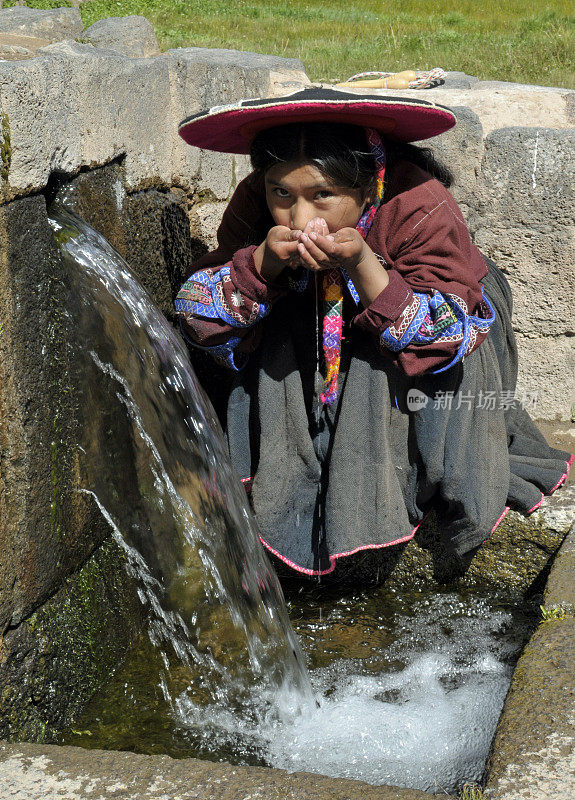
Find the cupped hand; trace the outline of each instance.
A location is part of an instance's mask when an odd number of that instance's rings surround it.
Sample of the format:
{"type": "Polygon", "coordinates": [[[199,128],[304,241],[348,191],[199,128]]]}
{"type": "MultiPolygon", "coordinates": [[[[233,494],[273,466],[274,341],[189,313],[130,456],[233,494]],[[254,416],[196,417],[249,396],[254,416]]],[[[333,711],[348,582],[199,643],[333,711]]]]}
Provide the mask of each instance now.
{"type": "Polygon", "coordinates": [[[274,280],[284,268],[296,269],[302,265],[298,249],[301,230],[292,230],[285,226],[274,226],[268,233],[266,238],[254,253],[254,261],[259,272],[264,278],[274,280]]]}
{"type": "Polygon", "coordinates": [[[327,225],[323,219],[317,218],[308,223],[303,231],[298,234],[297,252],[304,267],[313,272],[336,268],[343,268],[349,271],[354,269],[366,255],[366,245],[364,240],[355,228],[343,228],[334,233],[329,233],[327,225]]]}
{"type": "Polygon", "coordinates": [[[329,230],[328,226],[326,222],[323,218],[319,217],[315,217],[308,222],[304,228],[303,233],[309,236],[313,233],[325,236],[329,235],[329,230]]]}

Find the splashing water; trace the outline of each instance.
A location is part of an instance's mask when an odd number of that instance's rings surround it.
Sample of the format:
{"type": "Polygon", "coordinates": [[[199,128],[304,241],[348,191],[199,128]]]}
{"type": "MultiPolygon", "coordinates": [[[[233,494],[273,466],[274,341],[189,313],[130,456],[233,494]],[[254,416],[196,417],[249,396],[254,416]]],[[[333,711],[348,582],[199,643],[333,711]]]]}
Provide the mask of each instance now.
{"type": "Polygon", "coordinates": [[[82,395],[82,421],[78,455],[84,488],[79,489],[100,511],[126,556],[128,570],[137,581],[140,600],[147,606],[149,639],[160,649],[166,670],[161,682],[168,702],[175,710],[185,701],[196,703],[216,702],[255,722],[260,716],[280,713],[275,697],[280,687],[291,696],[294,709],[314,703],[299,646],[288,620],[278,581],[266,558],[242,488],[232,472],[213,412],[194,376],[183,344],[115,250],[91,227],[65,210],[57,209],[50,213],[50,223],[69,270],[70,301],[66,312],[78,337],[71,346],[75,383],[82,395]],[[174,683],[170,666],[184,665],[186,675],[174,683]]]}
{"type": "MultiPolygon", "coordinates": [[[[411,607],[397,598],[386,605],[384,592],[379,594],[380,609],[366,611],[366,599],[358,596],[348,609],[334,608],[311,632],[300,627],[300,633],[311,636],[316,658],[325,664],[312,672],[313,686],[319,701],[316,707],[285,721],[267,718],[256,728],[215,707],[192,707],[187,704],[178,707],[179,720],[195,727],[197,754],[208,741],[212,750],[235,751],[235,760],[245,763],[262,763],[292,771],[304,771],[434,792],[456,792],[464,782],[480,780],[510,679],[513,663],[526,631],[510,612],[480,598],[460,599],[456,594],[439,594],[414,601],[411,607]],[[352,620],[356,628],[353,641],[359,640],[371,654],[361,659],[338,658],[334,653],[326,658],[325,634],[333,648],[332,630],[343,621],[352,620]],[[375,625],[387,632],[381,649],[366,640],[375,625]]],[[[354,650],[354,643],[348,638],[342,650],[354,650]]],[[[340,630],[336,643],[349,632],[340,630]]]]}

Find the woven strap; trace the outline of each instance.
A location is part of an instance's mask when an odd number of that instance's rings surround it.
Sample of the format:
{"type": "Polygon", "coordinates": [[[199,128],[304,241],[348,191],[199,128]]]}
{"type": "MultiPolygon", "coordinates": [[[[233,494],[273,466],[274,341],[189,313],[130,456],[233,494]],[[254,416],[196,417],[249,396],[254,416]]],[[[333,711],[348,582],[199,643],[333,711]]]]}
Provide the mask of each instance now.
{"type": "MultiPolygon", "coordinates": [[[[323,334],[323,350],[325,366],[324,388],[320,398],[323,404],[331,405],[338,398],[339,386],[338,380],[341,357],[341,344],[343,329],[343,303],[344,277],[339,269],[324,271],[322,284],[324,305],[323,334]]],[[[365,240],[376,213],[383,199],[386,161],[384,148],[380,136],[376,130],[367,127],[366,131],[369,145],[377,163],[377,173],[376,196],[372,204],[365,210],[356,227],[365,240]]]]}

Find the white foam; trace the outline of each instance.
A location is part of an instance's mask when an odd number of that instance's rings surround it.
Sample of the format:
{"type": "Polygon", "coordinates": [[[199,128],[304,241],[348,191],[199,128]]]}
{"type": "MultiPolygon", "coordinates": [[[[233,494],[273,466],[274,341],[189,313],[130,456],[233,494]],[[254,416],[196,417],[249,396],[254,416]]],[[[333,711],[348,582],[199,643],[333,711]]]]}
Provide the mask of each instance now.
{"type": "Polygon", "coordinates": [[[402,672],[375,678],[358,676],[345,682],[313,712],[300,718],[289,727],[277,727],[266,746],[270,763],[283,769],[315,772],[337,777],[360,779],[372,784],[389,784],[426,790],[443,789],[451,791],[462,781],[479,779],[509,681],[501,668],[485,673],[469,674],[458,688],[448,691],[441,685],[441,678],[452,675],[452,663],[447,659],[435,655],[420,657],[402,672]]]}
{"type": "Polygon", "coordinates": [[[204,707],[180,706],[181,718],[213,749],[228,748],[241,760],[253,763],[254,759],[290,771],[307,771],[332,776],[439,792],[455,792],[465,781],[479,781],[509,683],[510,669],[505,661],[512,647],[503,634],[513,627],[510,614],[492,609],[485,602],[475,600],[469,607],[449,594],[424,602],[409,615],[401,615],[394,621],[402,633],[385,652],[393,662],[406,665],[380,674],[370,674],[362,662],[342,659],[312,673],[318,705],[298,706],[286,688],[271,704],[269,696],[261,699],[260,710],[250,721],[214,706],[204,707]]]}

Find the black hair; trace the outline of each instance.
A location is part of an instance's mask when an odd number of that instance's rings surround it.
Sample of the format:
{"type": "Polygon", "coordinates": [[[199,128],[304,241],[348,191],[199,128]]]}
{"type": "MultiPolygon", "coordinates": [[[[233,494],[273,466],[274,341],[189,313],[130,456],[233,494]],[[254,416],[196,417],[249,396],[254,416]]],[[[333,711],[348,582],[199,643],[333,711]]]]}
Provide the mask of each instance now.
{"type": "MultiPolygon", "coordinates": [[[[255,173],[263,176],[272,167],[280,163],[309,161],[324,175],[336,185],[348,189],[361,189],[366,197],[375,192],[376,174],[376,160],[368,145],[365,127],[351,124],[320,122],[283,124],[260,132],[253,140],[250,153],[252,166],[255,173]]],[[[453,184],[453,176],[448,167],[436,159],[431,149],[383,139],[389,165],[401,160],[406,160],[420,167],[447,186],[453,184]]]]}
{"type": "Polygon", "coordinates": [[[446,164],[437,158],[432,148],[418,146],[408,143],[391,140],[384,140],[384,143],[386,151],[387,163],[392,164],[402,160],[412,163],[431,175],[448,188],[454,183],[454,175],[446,164]]]}

